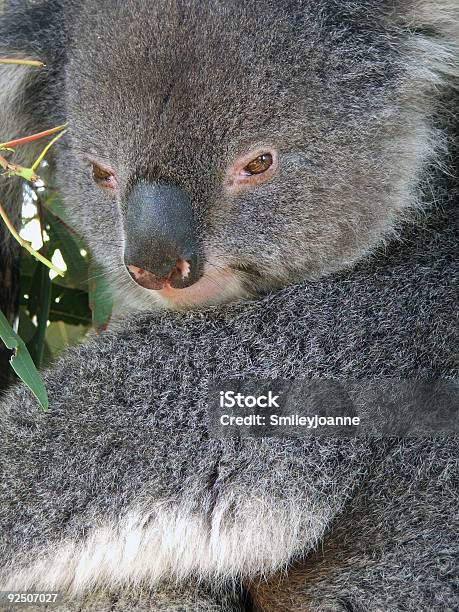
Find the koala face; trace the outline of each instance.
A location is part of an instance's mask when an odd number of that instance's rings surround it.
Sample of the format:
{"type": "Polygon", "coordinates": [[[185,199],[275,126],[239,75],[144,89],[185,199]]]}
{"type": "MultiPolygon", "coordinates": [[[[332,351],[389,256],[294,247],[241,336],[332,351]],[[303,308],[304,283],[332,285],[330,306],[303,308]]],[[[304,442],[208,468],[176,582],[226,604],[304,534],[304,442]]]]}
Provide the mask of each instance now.
{"type": "Polygon", "coordinates": [[[71,213],[98,258],[105,263],[119,289],[134,306],[147,307],[158,303],[176,309],[250,296],[303,279],[314,279],[350,265],[376,246],[392,230],[400,212],[413,203],[419,175],[428,156],[430,132],[425,120],[427,100],[420,109],[411,100],[422,95],[424,85],[417,80],[403,31],[392,24],[380,2],[284,1],[251,2],[175,0],[112,2],[86,1],[75,30],[66,73],[65,104],[70,127],[69,146],[61,151],[60,180],[71,213]]]}

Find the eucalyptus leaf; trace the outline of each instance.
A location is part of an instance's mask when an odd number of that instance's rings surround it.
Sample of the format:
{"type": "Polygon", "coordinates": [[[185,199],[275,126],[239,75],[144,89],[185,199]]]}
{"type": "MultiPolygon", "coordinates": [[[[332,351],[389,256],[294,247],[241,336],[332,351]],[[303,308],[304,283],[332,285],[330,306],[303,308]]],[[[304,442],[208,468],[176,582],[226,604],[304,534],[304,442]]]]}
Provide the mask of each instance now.
{"type": "Polygon", "coordinates": [[[80,240],[74,236],[66,225],[59,218],[49,211],[46,211],[45,216],[46,223],[49,225],[50,240],[52,248],[60,250],[67,267],[67,271],[64,279],[60,281],[66,285],[82,289],[87,289],[88,263],[84,256],[81,254],[82,244],[80,240]]]}
{"type": "Polygon", "coordinates": [[[20,305],[19,316],[18,334],[23,340],[27,344],[32,338],[36,332],[36,325],[32,321],[24,305],[20,305]]]}
{"type": "Polygon", "coordinates": [[[23,340],[13,330],[4,314],[0,310],[0,336],[7,348],[13,350],[13,354],[10,359],[10,363],[12,367],[21,380],[26,384],[35,396],[44,410],[48,410],[48,399],[46,390],[42,379],[38,371],[35,366],[23,340]]]}
{"type": "Polygon", "coordinates": [[[52,291],[52,296],[49,316],[49,320],[55,322],[60,321],[72,325],[82,325],[86,326],[91,325],[92,318],[88,300],[88,293],[78,289],[69,288],[53,282],[52,291]]]}
{"type": "Polygon", "coordinates": [[[67,225],[73,231],[72,225],[62,201],[56,193],[48,189],[47,188],[44,204],[47,210],[57,217],[67,225]]]}
{"type": "MultiPolygon", "coordinates": [[[[31,340],[36,332],[37,326],[32,321],[27,312],[25,306],[20,306],[19,319],[18,334],[27,345],[31,340]]],[[[43,344],[43,357],[41,367],[47,367],[53,360],[54,356],[50,348],[48,341],[48,336],[49,326],[46,331],[46,338],[43,344]]]]}
{"type": "MultiPolygon", "coordinates": [[[[39,265],[36,271],[36,277],[38,280],[38,290],[36,296],[34,293],[36,309],[34,314],[37,318],[37,329],[35,334],[28,344],[29,351],[37,368],[41,366],[43,355],[46,330],[49,316],[51,301],[51,280],[49,275],[49,271],[46,267],[39,265]]],[[[46,253],[48,249],[48,244],[46,243],[43,248],[46,253]]]]}

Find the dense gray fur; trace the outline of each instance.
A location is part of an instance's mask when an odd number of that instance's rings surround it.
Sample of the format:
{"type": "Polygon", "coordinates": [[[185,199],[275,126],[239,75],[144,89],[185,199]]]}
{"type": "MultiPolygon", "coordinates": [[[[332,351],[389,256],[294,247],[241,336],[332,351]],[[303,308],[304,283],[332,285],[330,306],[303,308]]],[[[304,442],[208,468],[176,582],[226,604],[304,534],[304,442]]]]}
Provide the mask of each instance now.
{"type": "Polygon", "coordinates": [[[76,226],[84,233],[97,257],[104,263],[119,293],[132,307],[195,305],[197,296],[182,290],[172,299],[134,284],[123,265],[124,225],[127,194],[137,181],[171,182],[187,192],[199,223],[209,286],[216,289],[206,302],[238,298],[347,267],[390,237],[408,211],[419,203],[420,180],[429,176],[429,164],[438,163],[448,142],[443,122],[452,110],[445,105],[444,93],[458,75],[459,10],[455,2],[351,0],[291,0],[254,3],[132,0],[125,2],[42,0],[32,2],[8,0],[1,23],[0,52],[40,56],[47,64],[45,71],[29,71],[23,81],[24,69],[2,70],[0,126],[7,131],[37,130],[69,120],[71,132],[56,150],[57,181],[76,226]],[[224,186],[225,173],[238,155],[261,146],[275,147],[279,152],[279,169],[273,180],[257,188],[230,195],[224,186]],[[118,190],[112,197],[95,186],[91,178],[89,158],[112,166],[118,178],[118,190]]]}
{"type": "Polygon", "coordinates": [[[0,588],[60,588],[68,599],[61,610],[238,610],[250,607],[242,592],[248,592],[255,609],[353,612],[456,610],[454,577],[457,572],[457,440],[440,440],[216,440],[209,437],[206,419],[208,382],[215,377],[400,377],[457,375],[456,280],[456,193],[438,190],[431,165],[447,165],[446,148],[452,132],[457,61],[458,18],[456,2],[394,1],[172,2],[8,1],[0,23],[0,53],[37,54],[49,64],[43,73],[1,71],[0,126],[11,136],[70,120],[71,131],[54,155],[57,176],[68,210],[132,307],[149,307],[159,299],[135,286],[121,267],[125,189],[138,179],[174,181],[189,193],[201,223],[208,259],[234,269],[236,281],[222,300],[289,285],[260,299],[197,312],[144,314],[122,320],[115,329],[70,352],[45,376],[51,400],[50,413],[42,414],[26,390],[20,386],[9,394],[0,408],[0,588]],[[280,173],[260,189],[231,198],[221,188],[223,173],[236,155],[258,143],[274,144],[280,151],[280,173]],[[114,200],[93,187],[85,160],[88,149],[116,166],[121,188],[114,200]]]}
{"type": "MultiPolygon", "coordinates": [[[[23,387],[16,388],[2,405],[0,462],[2,488],[0,565],[2,586],[59,588],[74,593],[98,587],[116,591],[127,584],[156,584],[161,578],[182,579],[194,576],[221,586],[229,579],[248,584],[254,600],[276,602],[259,607],[266,610],[454,610],[457,604],[453,581],[457,562],[457,440],[351,440],[325,439],[306,442],[290,439],[210,440],[206,422],[207,385],[213,377],[290,377],[333,376],[346,381],[358,377],[456,376],[457,372],[455,305],[457,229],[453,193],[450,200],[428,211],[410,228],[405,228],[404,240],[355,269],[319,282],[292,286],[258,301],[230,305],[201,312],[152,314],[125,320],[121,330],[106,333],[71,351],[46,376],[51,402],[50,414],[43,414],[23,387]],[[258,576],[268,577],[305,555],[307,571],[281,589],[282,575],[257,587],[258,576]]],[[[188,603],[184,609],[207,609],[188,603]]]]}

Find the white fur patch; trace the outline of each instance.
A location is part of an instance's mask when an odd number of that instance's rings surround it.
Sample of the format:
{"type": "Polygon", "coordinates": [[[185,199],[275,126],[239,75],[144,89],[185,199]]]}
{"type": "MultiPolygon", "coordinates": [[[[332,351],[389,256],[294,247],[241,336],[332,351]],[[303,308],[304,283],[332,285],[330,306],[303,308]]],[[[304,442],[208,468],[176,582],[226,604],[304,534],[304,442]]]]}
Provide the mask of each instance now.
{"type": "Polygon", "coordinates": [[[116,586],[127,582],[134,583],[145,580],[151,585],[165,578],[184,579],[192,574],[215,579],[245,577],[274,572],[285,566],[294,555],[303,553],[318,541],[331,517],[331,512],[320,508],[317,512],[305,510],[304,503],[275,504],[259,499],[251,501],[238,510],[238,520],[231,520],[232,499],[226,499],[214,509],[210,519],[163,504],[157,504],[156,509],[145,513],[138,509],[127,512],[123,518],[94,528],[85,541],[64,541],[46,550],[36,551],[33,562],[19,572],[13,568],[6,571],[0,581],[0,590],[34,589],[55,590],[76,594],[97,585],[116,586]]]}

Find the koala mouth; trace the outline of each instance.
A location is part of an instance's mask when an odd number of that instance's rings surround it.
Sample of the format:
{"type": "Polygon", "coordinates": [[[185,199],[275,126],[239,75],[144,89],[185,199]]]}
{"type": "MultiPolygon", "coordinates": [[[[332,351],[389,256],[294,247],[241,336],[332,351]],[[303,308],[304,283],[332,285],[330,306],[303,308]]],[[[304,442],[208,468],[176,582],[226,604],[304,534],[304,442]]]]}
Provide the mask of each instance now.
{"type": "Polygon", "coordinates": [[[168,282],[160,283],[155,291],[155,295],[159,298],[163,306],[167,308],[175,309],[199,307],[223,303],[247,296],[239,276],[235,270],[228,266],[223,266],[208,262],[204,265],[204,269],[201,278],[191,285],[179,289],[173,286],[172,282],[168,282]]]}
{"type": "Polygon", "coordinates": [[[260,275],[259,271],[252,269],[248,270],[248,265],[238,266],[209,258],[204,264],[201,276],[197,280],[191,279],[192,273],[189,263],[185,260],[177,260],[175,265],[166,276],[160,278],[148,270],[132,264],[126,265],[129,274],[136,284],[149,292],[154,292],[155,299],[159,299],[160,303],[167,308],[176,309],[199,307],[223,303],[237,299],[246,298],[250,295],[244,281],[248,274],[255,276],[260,275]]]}
{"type": "Polygon", "coordinates": [[[143,288],[151,290],[162,290],[166,288],[173,288],[177,290],[182,290],[185,286],[184,284],[189,276],[190,272],[190,264],[185,260],[179,259],[166,277],[159,278],[154,274],[147,270],[134,265],[128,265],[127,268],[134,281],[143,288]]]}

